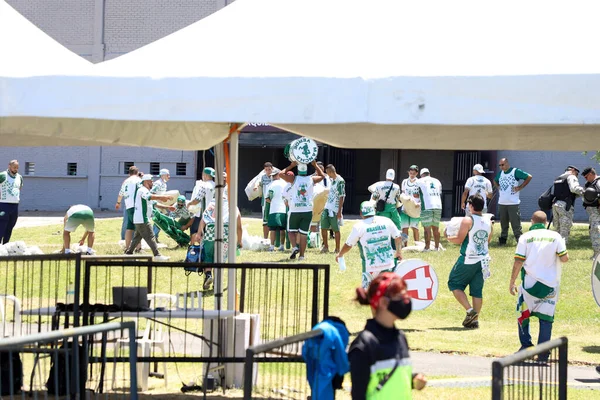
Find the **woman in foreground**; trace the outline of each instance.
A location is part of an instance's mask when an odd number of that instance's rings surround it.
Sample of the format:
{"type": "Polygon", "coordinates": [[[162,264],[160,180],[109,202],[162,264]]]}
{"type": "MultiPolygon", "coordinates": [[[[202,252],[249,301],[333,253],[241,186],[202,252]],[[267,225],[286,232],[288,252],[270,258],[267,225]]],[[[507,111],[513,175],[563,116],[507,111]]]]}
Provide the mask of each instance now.
{"type": "Polygon", "coordinates": [[[371,282],[367,290],[360,287],[356,289],[358,302],[363,305],[370,305],[374,318],[368,320],[364,329],[352,343],[348,354],[349,358],[352,383],[352,399],[412,399],[412,388],[420,390],[424,388],[426,380],[423,374],[413,374],[406,337],[402,331],[396,328],[394,324],[397,319],[405,319],[411,312],[411,301],[406,289],[406,285],[403,279],[394,273],[387,272],[379,275],[371,282]]]}

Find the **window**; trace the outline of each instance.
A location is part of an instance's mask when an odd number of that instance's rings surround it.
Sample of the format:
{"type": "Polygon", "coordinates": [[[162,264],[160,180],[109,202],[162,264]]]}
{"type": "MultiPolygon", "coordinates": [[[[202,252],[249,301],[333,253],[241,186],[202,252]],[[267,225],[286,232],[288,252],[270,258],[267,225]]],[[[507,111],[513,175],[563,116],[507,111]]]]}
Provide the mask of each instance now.
{"type": "Polygon", "coordinates": [[[123,162],[123,174],[128,175],[129,173],[129,169],[130,167],[134,166],[134,162],[123,162]]]}
{"type": "Polygon", "coordinates": [[[25,175],[35,175],[35,163],[33,162],[26,162],[25,165],[25,175]]]}
{"type": "Polygon", "coordinates": [[[179,176],[183,176],[187,175],[187,164],[185,163],[177,163],[176,166],[176,175],[179,176]]]}
{"type": "Polygon", "coordinates": [[[160,169],[160,163],[159,163],[154,162],[150,163],[150,172],[148,172],[152,175],[159,175],[160,169]]]}
{"type": "Polygon", "coordinates": [[[77,163],[68,163],[67,166],[67,175],[72,176],[76,176],[77,174],[77,163]]]}

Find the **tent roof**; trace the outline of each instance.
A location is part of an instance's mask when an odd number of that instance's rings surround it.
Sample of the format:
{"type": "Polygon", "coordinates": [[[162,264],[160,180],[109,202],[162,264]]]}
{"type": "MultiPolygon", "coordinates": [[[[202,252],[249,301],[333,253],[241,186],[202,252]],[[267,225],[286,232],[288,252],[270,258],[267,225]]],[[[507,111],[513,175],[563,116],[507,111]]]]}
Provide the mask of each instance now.
{"type": "MultiPolygon", "coordinates": [[[[190,26],[122,57],[93,66],[62,48],[21,17],[18,28],[27,39],[23,45],[11,45],[0,29],[0,48],[11,66],[0,66],[0,135],[12,135],[13,144],[23,145],[19,137],[52,137],[60,144],[83,140],[93,144],[137,145],[183,149],[209,148],[227,136],[230,121],[266,122],[341,147],[578,150],[587,148],[589,135],[597,134],[600,121],[600,64],[594,41],[600,29],[593,17],[600,6],[593,2],[558,3],[509,1],[498,4],[475,1],[448,1],[414,2],[406,0],[238,0],[222,10],[190,26]],[[53,62],[20,72],[19,65],[35,63],[36,54],[45,54],[53,62]],[[37,47],[54,45],[54,59],[37,47]]],[[[0,19],[7,5],[1,0],[0,19]]]]}

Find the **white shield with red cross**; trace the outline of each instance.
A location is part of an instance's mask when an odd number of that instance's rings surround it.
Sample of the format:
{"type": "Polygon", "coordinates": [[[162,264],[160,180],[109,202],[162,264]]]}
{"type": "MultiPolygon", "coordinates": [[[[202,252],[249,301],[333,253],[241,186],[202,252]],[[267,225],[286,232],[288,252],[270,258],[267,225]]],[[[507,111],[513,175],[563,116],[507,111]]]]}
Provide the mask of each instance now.
{"type": "Polygon", "coordinates": [[[423,310],[433,303],[437,295],[438,289],[438,278],[432,266],[427,262],[420,259],[409,259],[403,261],[396,266],[395,273],[401,276],[406,282],[408,292],[412,299],[412,310],[423,310]]]}

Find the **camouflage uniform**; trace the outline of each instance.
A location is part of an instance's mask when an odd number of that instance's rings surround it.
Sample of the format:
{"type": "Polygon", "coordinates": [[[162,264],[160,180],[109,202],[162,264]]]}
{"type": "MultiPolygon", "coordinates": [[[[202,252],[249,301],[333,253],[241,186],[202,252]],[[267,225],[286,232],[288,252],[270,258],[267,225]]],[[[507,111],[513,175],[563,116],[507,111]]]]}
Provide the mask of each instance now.
{"type": "Polygon", "coordinates": [[[571,229],[573,224],[574,212],[574,208],[572,205],[568,211],[566,209],[567,203],[564,201],[559,200],[554,203],[552,207],[553,215],[553,226],[555,229],[567,243],[569,238],[571,229]]]}
{"type": "Polygon", "coordinates": [[[586,209],[587,214],[588,212],[590,227],[590,237],[592,245],[594,252],[594,257],[600,254],[600,211],[597,207],[589,206],[586,209]]]}

